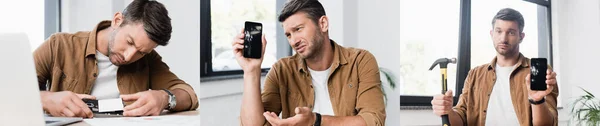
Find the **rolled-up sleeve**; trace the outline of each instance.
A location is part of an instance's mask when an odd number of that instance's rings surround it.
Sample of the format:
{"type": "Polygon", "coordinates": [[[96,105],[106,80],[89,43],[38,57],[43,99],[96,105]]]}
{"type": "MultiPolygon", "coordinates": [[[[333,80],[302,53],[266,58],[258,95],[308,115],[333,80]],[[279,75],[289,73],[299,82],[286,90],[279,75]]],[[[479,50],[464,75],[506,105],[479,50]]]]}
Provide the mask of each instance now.
{"type": "Polygon", "coordinates": [[[384,98],[381,86],[380,73],[378,65],[376,60],[372,54],[367,51],[365,51],[363,55],[358,57],[363,59],[359,59],[358,70],[359,70],[358,74],[359,78],[358,85],[358,89],[356,109],[358,112],[358,116],[362,117],[365,121],[368,126],[381,126],[385,125],[385,120],[386,116],[385,111],[384,98]]]}
{"type": "Polygon", "coordinates": [[[471,87],[473,86],[475,77],[474,76],[474,69],[470,70],[466,79],[465,78],[464,86],[462,90],[462,94],[460,94],[457,104],[453,109],[460,117],[464,125],[470,124],[468,123],[466,118],[467,114],[467,111],[469,107],[471,98],[471,87]]]}
{"type": "Polygon", "coordinates": [[[185,91],[189,94],[190,98],[191,104],[190,108],[179,110],[175,110],[173,111],[178,111],[193,110],[197,109],[199,105],[198,100],[198,98],[195,92],[191,86],[182,80],[178,78],[175,74],[170,71],[168,65],[162,61],[162,57],[157,53],[153,50],[152,53],[148,54],[150,62],[150,73],[151,87],[153,90],[168,89],[168,90],[181,89],[185,91]]]}

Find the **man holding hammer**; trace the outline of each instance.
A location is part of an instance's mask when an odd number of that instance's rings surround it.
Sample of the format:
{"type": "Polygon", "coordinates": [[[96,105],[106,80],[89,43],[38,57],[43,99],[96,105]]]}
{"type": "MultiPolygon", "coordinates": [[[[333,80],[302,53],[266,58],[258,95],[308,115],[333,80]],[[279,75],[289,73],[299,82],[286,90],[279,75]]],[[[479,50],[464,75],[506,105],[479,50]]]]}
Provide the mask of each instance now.
{"type": "Polygon", "coordinates": [[[450,90],[444,94],[436,95],[431,102],[434,113],[439,116],[448,115],[451,125],[457,126],[466,125],[540,125],[546,126],[551,125],[557,126],[558,122],[557,103],[558,90],[556,78],[556,73],[548,67],[546,79],[547,90],[538,91],[529,89],[530,81],[530,59],[522,55],[519,50],[519,45],[525,36],[523,32],[524,24],[523,16],[517,11],[508,7],[499,11],[493,18],[490,33],[497,55],[490,63],[478,66],[473,69],[471,69],[465,81],[463,91],[456,106],[452,107],[453,101],[452,91],[450,90]]]}

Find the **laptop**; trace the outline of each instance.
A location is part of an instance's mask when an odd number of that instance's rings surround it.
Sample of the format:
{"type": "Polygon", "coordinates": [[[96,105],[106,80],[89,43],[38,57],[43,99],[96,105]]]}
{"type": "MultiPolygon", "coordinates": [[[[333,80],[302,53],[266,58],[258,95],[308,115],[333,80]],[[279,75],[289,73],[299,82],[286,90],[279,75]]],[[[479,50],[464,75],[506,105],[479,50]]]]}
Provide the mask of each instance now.
{"type": "Polygon", "coordinates": [[[37,81],[32,51],[26,34],[22,33],[0,33],[0,86],[2,90],[0,90],[0,125],[5,126],[26,126],[55,125],[65,125],[77,122],[82,121],[82,118],[58,117],[51,117],[44,114],[42,107],[39,89],[37,81]]]}

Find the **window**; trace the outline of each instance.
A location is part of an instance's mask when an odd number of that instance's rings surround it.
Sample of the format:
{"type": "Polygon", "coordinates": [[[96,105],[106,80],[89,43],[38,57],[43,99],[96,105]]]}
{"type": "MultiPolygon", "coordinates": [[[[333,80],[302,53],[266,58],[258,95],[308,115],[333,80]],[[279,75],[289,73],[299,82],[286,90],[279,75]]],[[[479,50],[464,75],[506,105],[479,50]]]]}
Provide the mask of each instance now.
{"type": "MultiPolygon", "coordinates": [[[[401,82],[400,95],[429,96],[442,93],[441,81],[439,65],[431,71],[427,69],[439,58],[452,58],[458,56],[459,13],[460,1],[451,1],[437,1],[441,3],[432,4],[428,1],[401,1],[400,28],[401,26],[400,43],[400,54],[401,82]],[[445,10],[443,11],[431,11],[433,10],[445,10]]],[[[448,90],[453,89],[455,85],[456,71],[456,65],[448,64],[448,90]]]]}
{"type": "MultiPolygon", "coordinates": [[[[512,8],[520,12],[524,16],[525,25],[523,33],[525,33],[525,37],[520,44],[520,52],[525,56],[530,58],[541,57],[548,58],[548,51],[541,53],[537,51],[543,48],[549,43],[547,33],[538,33],[539,31],[545,32],[548,31],[540,28],[547,28],[547,25],[538,26],[538,22],[546,22],[548,18],[539,18],[538,13],[538,6],[544,8],[544,7],[530,2],[517,0],[487,1],[476,0],[472,2],[472,10],[478,10],[476,11],[472,11],[471,26],[471,68],[490,62],[496,54],[491,37],[489,33],[492,27],[491,23],[493,14],[494,15],[500,10],[504,8],[512,8]]],[[[546,10],[543,10],[542,14],[546,14],[546,10]]]]}
{"type": "Polygon", "coordinates": [[[251,21],[263,23],[263,33],[268,42],[261,67],[265,73],[278,59],[278,53],[283,53],[290,55],[288,51],[282,51],[277,49],[283,46],[290,48],[287,43],[278,43],[278,36],[283,33],[278,33],[277,27],[280,27],[277,18],[277,0],[203,0],[201,3],[201,44],[201,77],[240,74],[242,73],[240,65],[236,61],[231,45],[232,40],[244,27],[244,21],[251,21]]]}
{"type": "Polygon", "coordinates": [[[40,45],[44,42],[45,38],[44,37],[44,8],[46,8],[43,2],[17,1],[4,1],[0,3],[0,12],[4,12],[2,14],[3,20],[0,20],[0,33],[13,33],[18,32],[27,34],[31,49],[32,53],[40,45]],[[22,8],[26,6],[28,8],[22,8]]]}
{"type": "Polygon", "coordinates": [[[480,0],[462,0],[460,1],[436,1],[436,3],[416,1],[401,1],[401,20],[400,24],[401,30],[400,40],[401,57],[400,61],[401,91],[401,106],[430,106],[431,95],[441,94],[441,79],[438,66],[431,71],[427,71],[431,64],[438,58],[457,58],[457,64],[448,64],[448,90],[454,90],[455,105],[462,90],[464,81],[470,69],[482,64],[489,63],[496,54],[489,32],[491,28],[491,22],[493,17],[500,9],[509,7],[520,11],[525,19],[525,26],[524,31],[526,36],[520,46],[520,51],[527,57],[547,57],[552,65],[552,52],[549,10],[550,2],[542,0],[498,0],[494,1],[480,0]]]}

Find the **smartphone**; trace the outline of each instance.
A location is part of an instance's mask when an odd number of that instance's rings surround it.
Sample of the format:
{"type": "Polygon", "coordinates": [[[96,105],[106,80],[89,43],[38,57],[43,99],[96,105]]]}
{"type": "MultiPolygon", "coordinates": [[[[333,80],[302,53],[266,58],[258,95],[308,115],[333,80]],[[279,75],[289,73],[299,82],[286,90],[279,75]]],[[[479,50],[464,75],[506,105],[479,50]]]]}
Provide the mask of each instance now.
{"type": "Polygon", "coordinates": [[[531,67],[530,72],[530,89],[533,90],[546,90],[547,88],[546,84],[547,60],[546,58],[532,58],[530,64],[531,67]]]}
{"type": "Polygon", "coordinates": [[[244,33],[243,56],[247,58],[253,58],[260,59],[262,56],[262,29],[263,27],[261,23],[247,21],[245,22],[244,33]]]}

